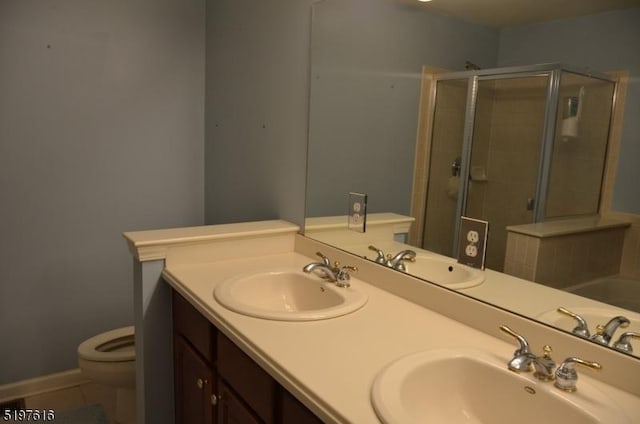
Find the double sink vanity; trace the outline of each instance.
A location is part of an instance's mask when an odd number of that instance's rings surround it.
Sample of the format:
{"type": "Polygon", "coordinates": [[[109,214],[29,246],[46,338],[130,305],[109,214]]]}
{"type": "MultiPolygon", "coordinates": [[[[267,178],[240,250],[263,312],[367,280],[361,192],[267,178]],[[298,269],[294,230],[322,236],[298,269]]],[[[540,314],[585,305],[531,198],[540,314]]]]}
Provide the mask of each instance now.
{"type": "MultiPolygon", "coordinates": [[[[640,421],[640,366],[636,359],[570,335],[448,289],[396,271],[298,234],[299,228],[282,220],[125,233],[135,264],[134,292],[137,360],[137,402],[139,423],[207,422],[340,423],[564,423],[632,424],[640,421]]],[[[455,275],[435,256],[409,263],[437,270],[443,265],[451,284],[494,278],[478,269],[455,275]]]]}

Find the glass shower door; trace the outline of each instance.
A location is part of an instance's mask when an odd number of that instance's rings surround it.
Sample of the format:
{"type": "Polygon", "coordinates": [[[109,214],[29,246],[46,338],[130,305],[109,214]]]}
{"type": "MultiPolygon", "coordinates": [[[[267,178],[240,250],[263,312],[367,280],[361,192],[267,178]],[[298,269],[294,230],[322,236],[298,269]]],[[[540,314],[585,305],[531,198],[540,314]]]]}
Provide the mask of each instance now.
{"type": "Polygon", "coordinates": [[[614,82],[563,71],[560,81],[559,92],[559,108],[555,124],[556,128],[552,154],[548,189],[544,215],[545,219],[570,216],[594,215],[599,212],[602,182],[608,142],[615,87],[614,82]]]}
{"type": "Polygon", "coordinates": [[[453,249],[457,217],[456,211],[460,187],[460,175],[462,150],[464,137],[465,115],[467,104],[468,78],[437,81],[429,164],[427,197],[425,214],[423,248],[445,255],[450,255],[453,249]]]}
{"type": "MultiPolygon", "coordinates": [[[[507,227],[555,219],[598,214],[615,84],[607,75],[597,75],[551,66],[536,66],[447,74],[437,78],[427,184],[427,195],[422,248],[457,258],[458,224],[461,215],[488,221],[490,225],[486,264],[488,268],[503,272],[507,243],[507,227]]],[[[517,275],[526,275],[531,269],[513,269],[517,275]]]]}
{"type": "Polygon", "coordinates": [[[488,221],[490,225],[486,263],[487,268],[500,271],[504,270],[504,261],[506,250],[507,226],[534,222],[534,212],[544,131],[549,79],[549,74],[535,74],[524,76],[482,77],[478,79],[475,100],[475,110],[467,171],[468,179],[466,199],[462,208],[463,215],[488,221]]]}

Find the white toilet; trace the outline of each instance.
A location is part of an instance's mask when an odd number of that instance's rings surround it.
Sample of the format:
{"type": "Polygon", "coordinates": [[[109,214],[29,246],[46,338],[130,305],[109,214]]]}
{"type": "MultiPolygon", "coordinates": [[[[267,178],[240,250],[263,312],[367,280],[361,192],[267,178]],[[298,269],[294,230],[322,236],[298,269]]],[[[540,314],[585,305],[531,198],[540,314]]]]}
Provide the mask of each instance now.
{"type": "Polygon", "coordinates": [[[130,326],[105,332],[88,339],[80,344],[78,348],[78,360],[80,369],[85,376],[96,383],[116,388],[116,423],[121,424],[135,424],[135,358],[134,327],[130,326]]]}

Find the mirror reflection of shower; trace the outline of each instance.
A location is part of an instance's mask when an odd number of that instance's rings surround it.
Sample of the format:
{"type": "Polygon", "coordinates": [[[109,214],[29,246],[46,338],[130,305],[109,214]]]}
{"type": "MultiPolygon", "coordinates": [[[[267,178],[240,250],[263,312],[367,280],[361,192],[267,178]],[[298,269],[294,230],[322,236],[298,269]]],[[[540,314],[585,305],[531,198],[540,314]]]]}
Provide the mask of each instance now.
{"type": "Polygon", "coordinates": [[[511,68],[477,70],[435,75],[436,91],[433,115],[427,193],[422,241],[423,248],[455,257],[458,219],[463,215],[489,221],[491,226],[488,243],[487,268],[503,271],[507,242],[507,227],[569,217],[596,215],[599,211],[603,174],[615,88],[615,81],[607,76],[565,65],[553,64],[511,68]]]}

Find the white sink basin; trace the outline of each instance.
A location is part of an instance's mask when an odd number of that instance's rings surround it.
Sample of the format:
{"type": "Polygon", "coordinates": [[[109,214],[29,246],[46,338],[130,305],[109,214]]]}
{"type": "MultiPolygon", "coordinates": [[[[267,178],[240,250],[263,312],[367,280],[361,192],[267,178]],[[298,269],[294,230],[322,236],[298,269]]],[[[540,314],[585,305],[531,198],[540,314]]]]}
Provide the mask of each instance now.
{"type": "Polygon", "coordinates": [[[552,382],[540,382],[533,377],[532,373],[518,374],[507,369],[508,358],[501,358],[480,350],[466,349],[440,349],[416,353],[402,358],[392,363],[380,372],[373,383],[371,394],[372,402],[377,415],[383,423],[415,424],[481,424],[511,423],[526,424],[596,424],[632,424],[630,420],[607,395],[583,379],[578,382],[578,392],[567,393],[555,388],[552,382]]]}
{"type": "Polygon", "coordinates": [[[473,287],[479,285],[484,281],[485,275],[483,271],[464,265],[458,263],[452,259],[442,258],[434,256],[424,255],[417,255],[415,262],[405,262],[407,273],[427,280],[452,289],[461,289],[473,287]]]}
{"type": "Polygon", "coordinates": [[[221,304],[227,308],[242,314],[265,319],[291,321],[305,321],[326,319],[348,314],[362,307],[367,302],[368,296],[356,290],[352,287],[344,288],[338,287],[333,283],[327,282],[315,275],[306,274],[300,270],[290,269],[283,269],[242,275],[222,282],[214,289],[214,297],[221,304]]]}
{"type": "MultiPolygon", "coordinates": [[[[620,315],[624,316],[630,320],[630,325],[625,328],[620,328],[616,331],[612,340],[615,342],[622,333],[629,331],[640,332],[640,314],[630,311],[620,309],[613,307],[582,307],[578,306],[574,307],[568,306],[564,307],[572,312],[581,316],[587,323],[591,334],[596,333],[596,326],[600,324],[605,325],[610,319],[620,315]]],[[[541,314],[537,317],[540,321],[548,323],[558,328],[571,332],[577,326],[577,321],[571,317],[557,311],[557,309],[552,309],[541,314]]]]}

